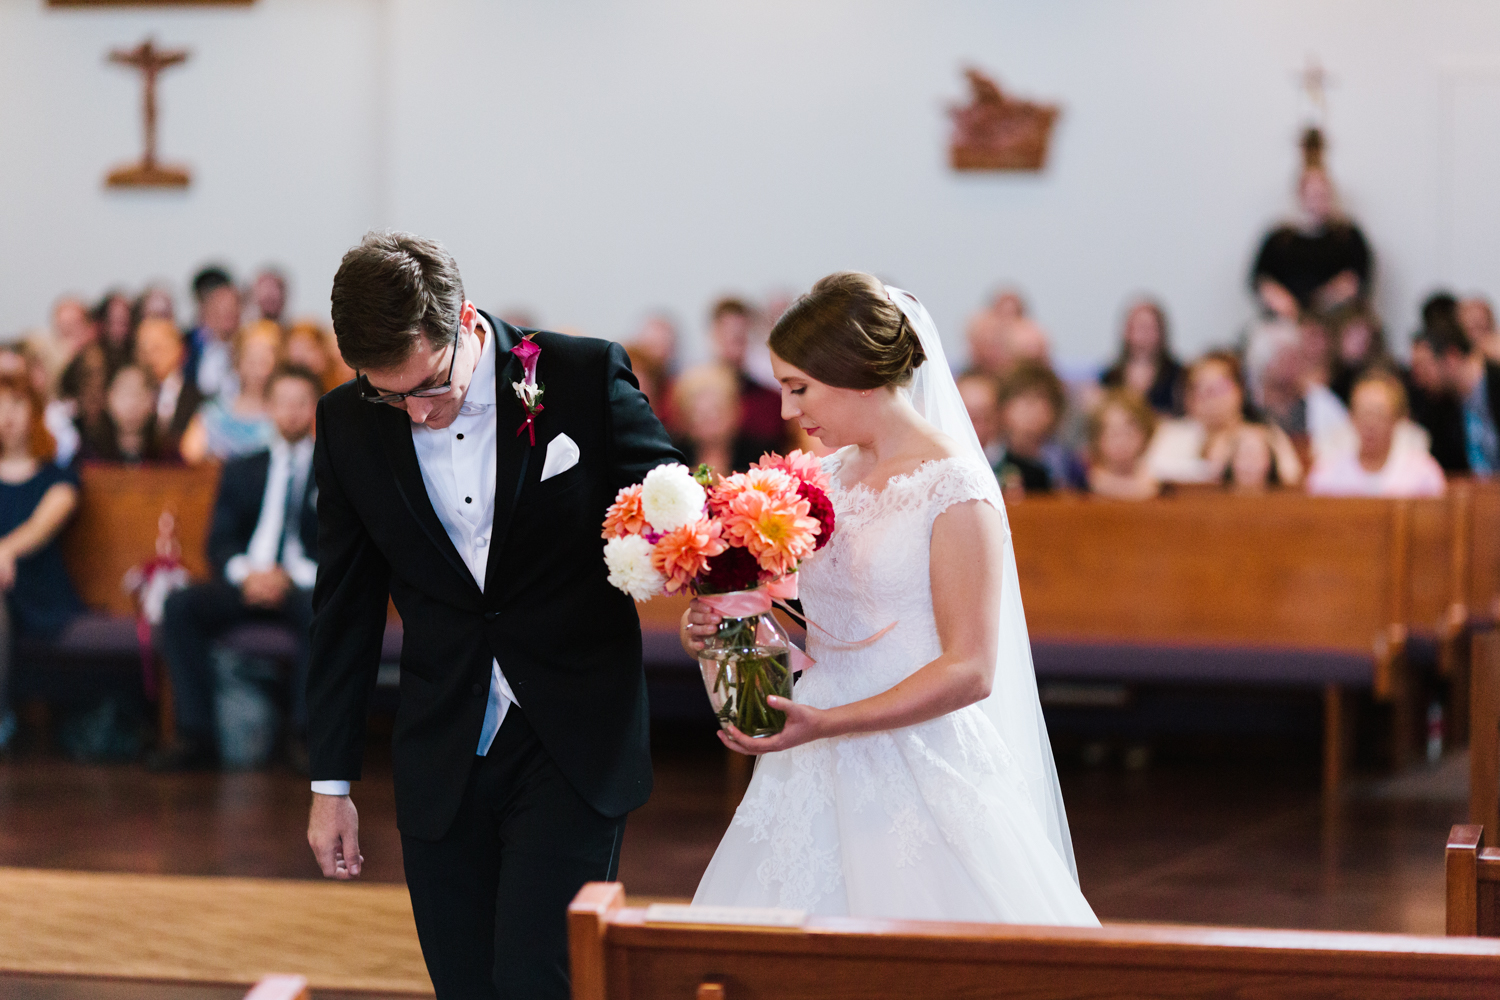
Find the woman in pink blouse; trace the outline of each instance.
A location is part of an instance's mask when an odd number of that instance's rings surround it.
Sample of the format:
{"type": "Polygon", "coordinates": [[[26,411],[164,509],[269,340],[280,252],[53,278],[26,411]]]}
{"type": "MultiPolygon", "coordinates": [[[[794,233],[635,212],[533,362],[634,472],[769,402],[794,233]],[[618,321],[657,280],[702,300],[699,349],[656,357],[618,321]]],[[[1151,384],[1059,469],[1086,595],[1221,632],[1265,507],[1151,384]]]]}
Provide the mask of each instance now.
{"type": "Polygon", "coordinates": [[[1360,376],[1351,393],[1350,415],[1358,437],[1358,451],[1343,451],[1319,456],[1307,480],[1307,489],[1312,494],[1340,496],[1403,497],[1440,496],[1445,490],[1444,472],[1426,449],[1398,441],[1397,429],[1407,414],[1406,392],[1397,376],[1378,368],[1360,376]]]}

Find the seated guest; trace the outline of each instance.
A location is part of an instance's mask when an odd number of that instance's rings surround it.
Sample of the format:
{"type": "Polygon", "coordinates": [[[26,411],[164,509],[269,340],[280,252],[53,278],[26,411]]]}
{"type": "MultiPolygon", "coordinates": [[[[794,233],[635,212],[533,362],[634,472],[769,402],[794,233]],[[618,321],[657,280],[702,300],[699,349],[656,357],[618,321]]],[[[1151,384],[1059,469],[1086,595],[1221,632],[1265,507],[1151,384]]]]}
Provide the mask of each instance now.
{"type": "Polygon", "coordinates": [[[747,371],[746,356],[755,319],[754,310],[742,300],[730,297],[719,300],[711,309],[710,340],[716,361],[735,373],[738,381],[742,412],[740,432],[763,450],[781,450],[787,438],[786,422],[781,418],[781,393],[756,381],[747,371]]]}
{"type": "Polygon", "coordinates": [[[1030,360],[1017,363],[999,387],[999,421],[1002,452],[994,466],[1002,488],[1012,495],[1045,492],[1068,485],[1072,477],[1067,461],[1051,445],[1067,405],[1066,391],[1057,375],[1045,363],[1030,360]]]}
{"type": "Polygon", "coordinates": [[[1360,377],[1354,386],[1351,405],[1352,418],[1358,437],[1358,450],[1319,456],[1308,476],[1307,487],[1309,493],[1321,495],[1395,497],[1440,496],[1445,488],[1443,471],[1431,454],[1418,447],[1402,446],[1398,441],[1397,429],[1406,412],[1406,395],[1401,380],[1387,370],[1373,369],[1360,377]]]}
{"type": "Polygon", "coordinates": [[[1427,407],[1425,426],[1431,437],[1432,454],[1446,471],[1488,476],[1500,471],[1500,375],[1500,364],[1489,360],[1471,341],[1461,325],[1453,318],[1439,316],[1424,327],[1419,339],[1431,351],[1442,396],[1438,404],[1427,407]]]}
{"type": "Polygon", "coordinates": [[[1025,301],[1017,291],[1006,289],[996,294],[987,306],[971,319],[966,332],[969,343],[970,367],[1002,378],[1008,375],[1016,364],[1026,360],[1047,364],[1050,353],[1050,344],[1046,333],[1028,314],[1025,301]]]}
{"type": "Polygon", "coordinates": [[[1253,400],[1265,418],[1293,440],[1305,443],[1314,454],[1336,441],[1352,438],[1346,407],[1329,387],[1334,352],[1328,328],[1323,321],[1309,314],[1303,317],[1292,337],[1279,345],[1259,378],[1259,394],[1253,400]]]}
{"type": "Polygon", "coordinates": [[[209,459],[223,460],[261,450],[268,446],[273,433],[267,411],[268,381],[282,361],[283,335],[280,326],[269,320],[258,320],[235,335],[231,356],[235,376],[225,393],[206,402],[191,421],[179,444],[182,458],[191,465],[209,459]]]}
{"type": "Polygon", "coordinates": [[[746,470],[765,453],[761,442],[742,433],[740,419],[742,411],[738,380],[734,372],[720,365],[709,364],[689,369],[679,377],[673,387],[673,409],[678,415],[682,434],[675,440],[689,467],[695,469],[701,462],[722,476],[746,470]]]}
{"type": "Polygon", "coordinates": [[[139,320],[134,303],[123,291],[115,290],[107,293],[95,307],[92,316],[98,331],[98,342],[105,351],[109,363],[110,373],[133,358],[135,330],[139,320]]]}
{"type": "Polygon", "coordinates": [[[157,432],[154,388],[148,375],[141,367],[131,364],[119,369],[109,384],[103,421],[84,438],[80,454],[83,461],[128,464],[136,464],[176,460],[177,455],[162,448],[157,432]]]}
{"type": "Polygon", "coordinates": [[[174,593],[167,601],[159,640],[172,677],[177,741],[148,759],[148,767],[159,772],[213,767],[217,756],[215,745],[213,643],[230,628],[253,619],[288,623],[296,636],[300,651],[289,679],[290,727],[295,759],[303,756],[299,745],[306,728],[305,686],[317,538],[311,433],[322,382],[307,369],[283,368],[271,378],[269,412],[276,431],[269,449],[228,461],[223,468],[209,536],[208,554],[216,579],[174,593]]]}
{"type": "Polygon", "coordinates": [[[182,437],[205,399],[196,384],[189,379],[185,371],[186,353],[180,333],[170,320],[150,318],[142,321],[137,331],[137,360],[149,375],[156,391],[155,410],[160,449],[163,455],[178,456],[182,437]]]}
{"type": "Polygon", "coordinates": [[[46,373],[47,385],[51,385],[83,347],[96,340],[98,331],[88,308],[80,298],[69,295],[61,298],[54,305],[49,330],[28,340],[27,346],[46,373]]]}
{"type": "Polygon", "coordinates": [[[1088,419],[1089,458],[1088,485],[1091,493],[1106,498],[1126,500],[1149,499],[1159,494],[1160,484],[1151,476],[1144,459],[1156,422],[1156,414],[1140,393],[1118,388],[1107,391],[1088,419]]]}
{"type": "Polygon", "coordinates": [[[313,323],[304,321],[293,324],[287,332],[285,347],[285,359],[287,364],[307,368],[322,380],[325,393],[353,378],[355,374],[343,361],[338,352],[331,332],[313,323]]]}
{"type": "Polygon", "coordinates": [[[672,406],[672,381],[678,369],[678,335],[675,325],[669,317],[660,312],[647,317],[640,328],[631,338],[626,347],[634,371],[654,412],[670,433],[677,433],[679,429],[672,406]],[[648,382],[652,385],[653,391],[646,391],[648,382]]]}
{"type": "MultiPolygon", "coordinates": [[[[63,372],[58,383],[57,393],[58,401],[68,406],[72,415],[71,422],[75,438],[72,451],[76,453],[82,442],[96,439],[105,431],[106,400],[110,379],[119,366],[112,366],[107,352],[102,343],[97,342],[84,347],[63,372]]],[[[59,456],[64,451],[59,442],[59,456]]]]}
{"type": "MultiPolygon", "coordinates": [[[[0,349],[0,375],[11,375],[27,380],[39,398],[47,400],[44,410],[43,424],[54,441],[54,463],[63,467],[69,466],[77,454],[80,439],[74,416],[78,409],[77,400],[65,398],[48,399],[49,376],[46,368],[29,343],[21,342],[0,349]]],[[[86,344],[79,356],[91,355],[98,358],[97,344],[86,344]]]]}
{"type": "Polygon", "coordinates": [[[155,285],[147,288],[136,301],[136,309],[141,319],[165,319],[176,323],[176,312],[175,301],[171,292],[161,285],[155,285]]]}
{"type": "MultiPolygon", "coordinates": [[[[1188,367],[1185,383],[1185,418],[1159,422],[1147,452],[1147,465],[1153,477],[1164,483],[1219,483],[1232,458],[1239,430],[1246,421],[1246,397],[1240,363],[1235,354],[1217,350],[1202,357],[1188,367]]],[[[1284,484],[1295,485],[1301,481],[1302,465],[1290,440],[1277,428],[1271,430],[1271,440],[1279,476],[1284,484]]]]}
{"type": "Polygon", "coordinates": [[[217,266],[203,268],[195,277],[192,286],[198,310],[197,322],[186,338],[185,375],[207,399],[227,390],[233,378],[233,370],[230,345],[241,324],[242,304],[240,293],[227,271],[217,266]]]}
{"type": "Polygon", "coordinates": [[[1167,319],[1161,304],[1151,300],[1141,300],[1132,305],[1126,313],[1119,357],[1100,377],[1100,383],[1107,388],[1124,388],[1144,398],[1156,412],[1165,415],[1180,415],[1182,411],[1182,380],[1185,369],[1172,354],[1169,342],[1167,319]]]}
{"type": "Polygon", "coordinates": [[[1328,386],[1347,408],[1350,401],[1354,383],[1363,372],[1377,366],[1394,370],[1397,366],[1387,345],[1384,331],[1378,317],[1369,306],[1361,304],[1340,314],[1331,321],[1335,351],[1333,374],[1328,386]]]}
{"type": "Polygon", "coordinates": [[[1500,330],[1497,330],[1494,312],[1488,300],[1481,296],[1472,296],[1459,302],[1457,309],[1457,319],[1474,345],[1492,360],[1500,361],[1500,330]]]}
{"type": "Polygon", "coordinates": [[[53,462],[53,442],[43,423],[43,400],[26,376],[0,375],[0,590],[5,599],[0,605],[0,752],[10,744],[17,726],[8,699],[8,675],[18,637],[49,639],[57,635],[84,609],[67,575],[57,537],[77,506],[77,490],[71,475],[53,462]]]}
{"type": "Polygon", "coordinates": [[[267,321],[283,326],[288,297],[287,279],[283,272],[273,266],[261,269],[252,282],[249,297],[259,320],[267,321]]]}
{"type": "Polygon", "coordinates": [[[1281,484],[1273,435],[1275,428],[1266,424],[1246,422],[1235,432],[1229,460],[1223,476],[1224,485],[1237,492],[1258,493],[1281,484]]]}
{"type": "Polygon", "coordinates": [[[1001,430],[1000,411],[1001,379],[975,367],[960,376],[956,381],[968,415],[991,466],[999,473],[999,465],[1006,452],[1001,430]]]}

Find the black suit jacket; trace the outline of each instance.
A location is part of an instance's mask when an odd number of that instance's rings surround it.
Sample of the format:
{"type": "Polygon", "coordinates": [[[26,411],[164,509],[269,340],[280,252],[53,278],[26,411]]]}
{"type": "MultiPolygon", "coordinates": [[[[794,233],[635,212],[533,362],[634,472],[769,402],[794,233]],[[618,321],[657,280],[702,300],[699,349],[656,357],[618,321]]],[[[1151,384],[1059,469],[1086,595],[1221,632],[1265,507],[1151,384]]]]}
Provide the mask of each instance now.
{"type": "MultiPolygon", "coordinates": [[[[270,464],[270,450],[262,450],[226,462],[221,473],[207,548],[209,561],[218,577],[222,579],[226,563],[233,557],[246,552],[261,514],[270,464]]],[[[318,535],[316,489],[304,489],[299,528],[299,539],[308,558],[316,558],[318,535]]]]}
{"type": "Polygon", "coordinates": [[[353,381],[330,392],[319,403],[315,462],[319,492],[319,573],[315,591],[309,688],[311,777],[316,780],[360,778],[367,699],[378,667],[388,592],[404,623],[399,706],[392,740],[398,827],[418,839],[439,839],[451,825],[473,764],[490,684],[492,659],[497,659],[544,748],[579,793],[600,813],[616,817],[644,803],[651,789],[648,718],[638,617],[631,599],[608,584],[602,557],[601,523],[616,493],[662,463],[681,460],[638,386],[622,347],[605,341],[538,332],[538,379],[546,388],[534,447],[518,430],[525,415],[510,386],[521,378],[521,364],[510,353],[522,331],[486,316],[497,335],[497,460],[495,518],[483,592],[449,539],[425,491],[406,413],[360,400],[353,381]],[[540,478],[548,444],[561,432],[569,435],[581,450],[577,465],[543,483],[540,478]]]}
{"type": "MultiPolygon", "coordinates": [[[[1429,432],[1431,440],[1430,450],[1434,457],[1447,473],[1466,473],[1470,471],[1465,425],[1461,401],[1450,395],[1431,397],[1412,391],[1412,417],[1429,432]]],[[[1485,365],[1486,392],[1491,417],[1500,429],[1500,365],[1488,360],[1485,365]]]]}

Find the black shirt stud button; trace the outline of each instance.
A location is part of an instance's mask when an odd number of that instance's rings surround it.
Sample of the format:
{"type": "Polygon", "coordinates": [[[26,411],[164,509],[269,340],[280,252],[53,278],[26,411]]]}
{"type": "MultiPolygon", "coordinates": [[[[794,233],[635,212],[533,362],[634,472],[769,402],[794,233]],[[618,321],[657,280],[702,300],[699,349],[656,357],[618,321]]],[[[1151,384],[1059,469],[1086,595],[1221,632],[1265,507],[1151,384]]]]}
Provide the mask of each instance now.
{"type": "Polygon", "coordinates": [[[455,437],[459,440],[463,440],[464,438],[464,434],[462,433],[458,433],[455,437]]]}
{"type": "Polygon", "coordinates": [[[472,503],[472,498],[470,497],[465,497],[465,503],[472,503]]]}

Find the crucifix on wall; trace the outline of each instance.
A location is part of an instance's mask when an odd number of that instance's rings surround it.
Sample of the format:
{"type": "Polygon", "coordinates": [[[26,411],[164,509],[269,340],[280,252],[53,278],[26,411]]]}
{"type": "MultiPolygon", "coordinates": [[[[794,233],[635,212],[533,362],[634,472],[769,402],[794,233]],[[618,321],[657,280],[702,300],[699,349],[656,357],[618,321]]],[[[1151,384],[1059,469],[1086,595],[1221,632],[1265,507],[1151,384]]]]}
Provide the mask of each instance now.
{"type": "Polygon", "coordinates": [[[111,187],[160,187],[183,188],[190,183],[190,173],[186,168],[160,165],[157,161],[157,77],[163,69],[186,62],[189,54],[187,50],[157,49],[153,39],[149,38],[131,50],[112,50],[108,57],[111,62],[132,66],[140,71],[143,77],[143,124],[144,152],[141,161],[110,171],[106,184],[111,187]]]}

